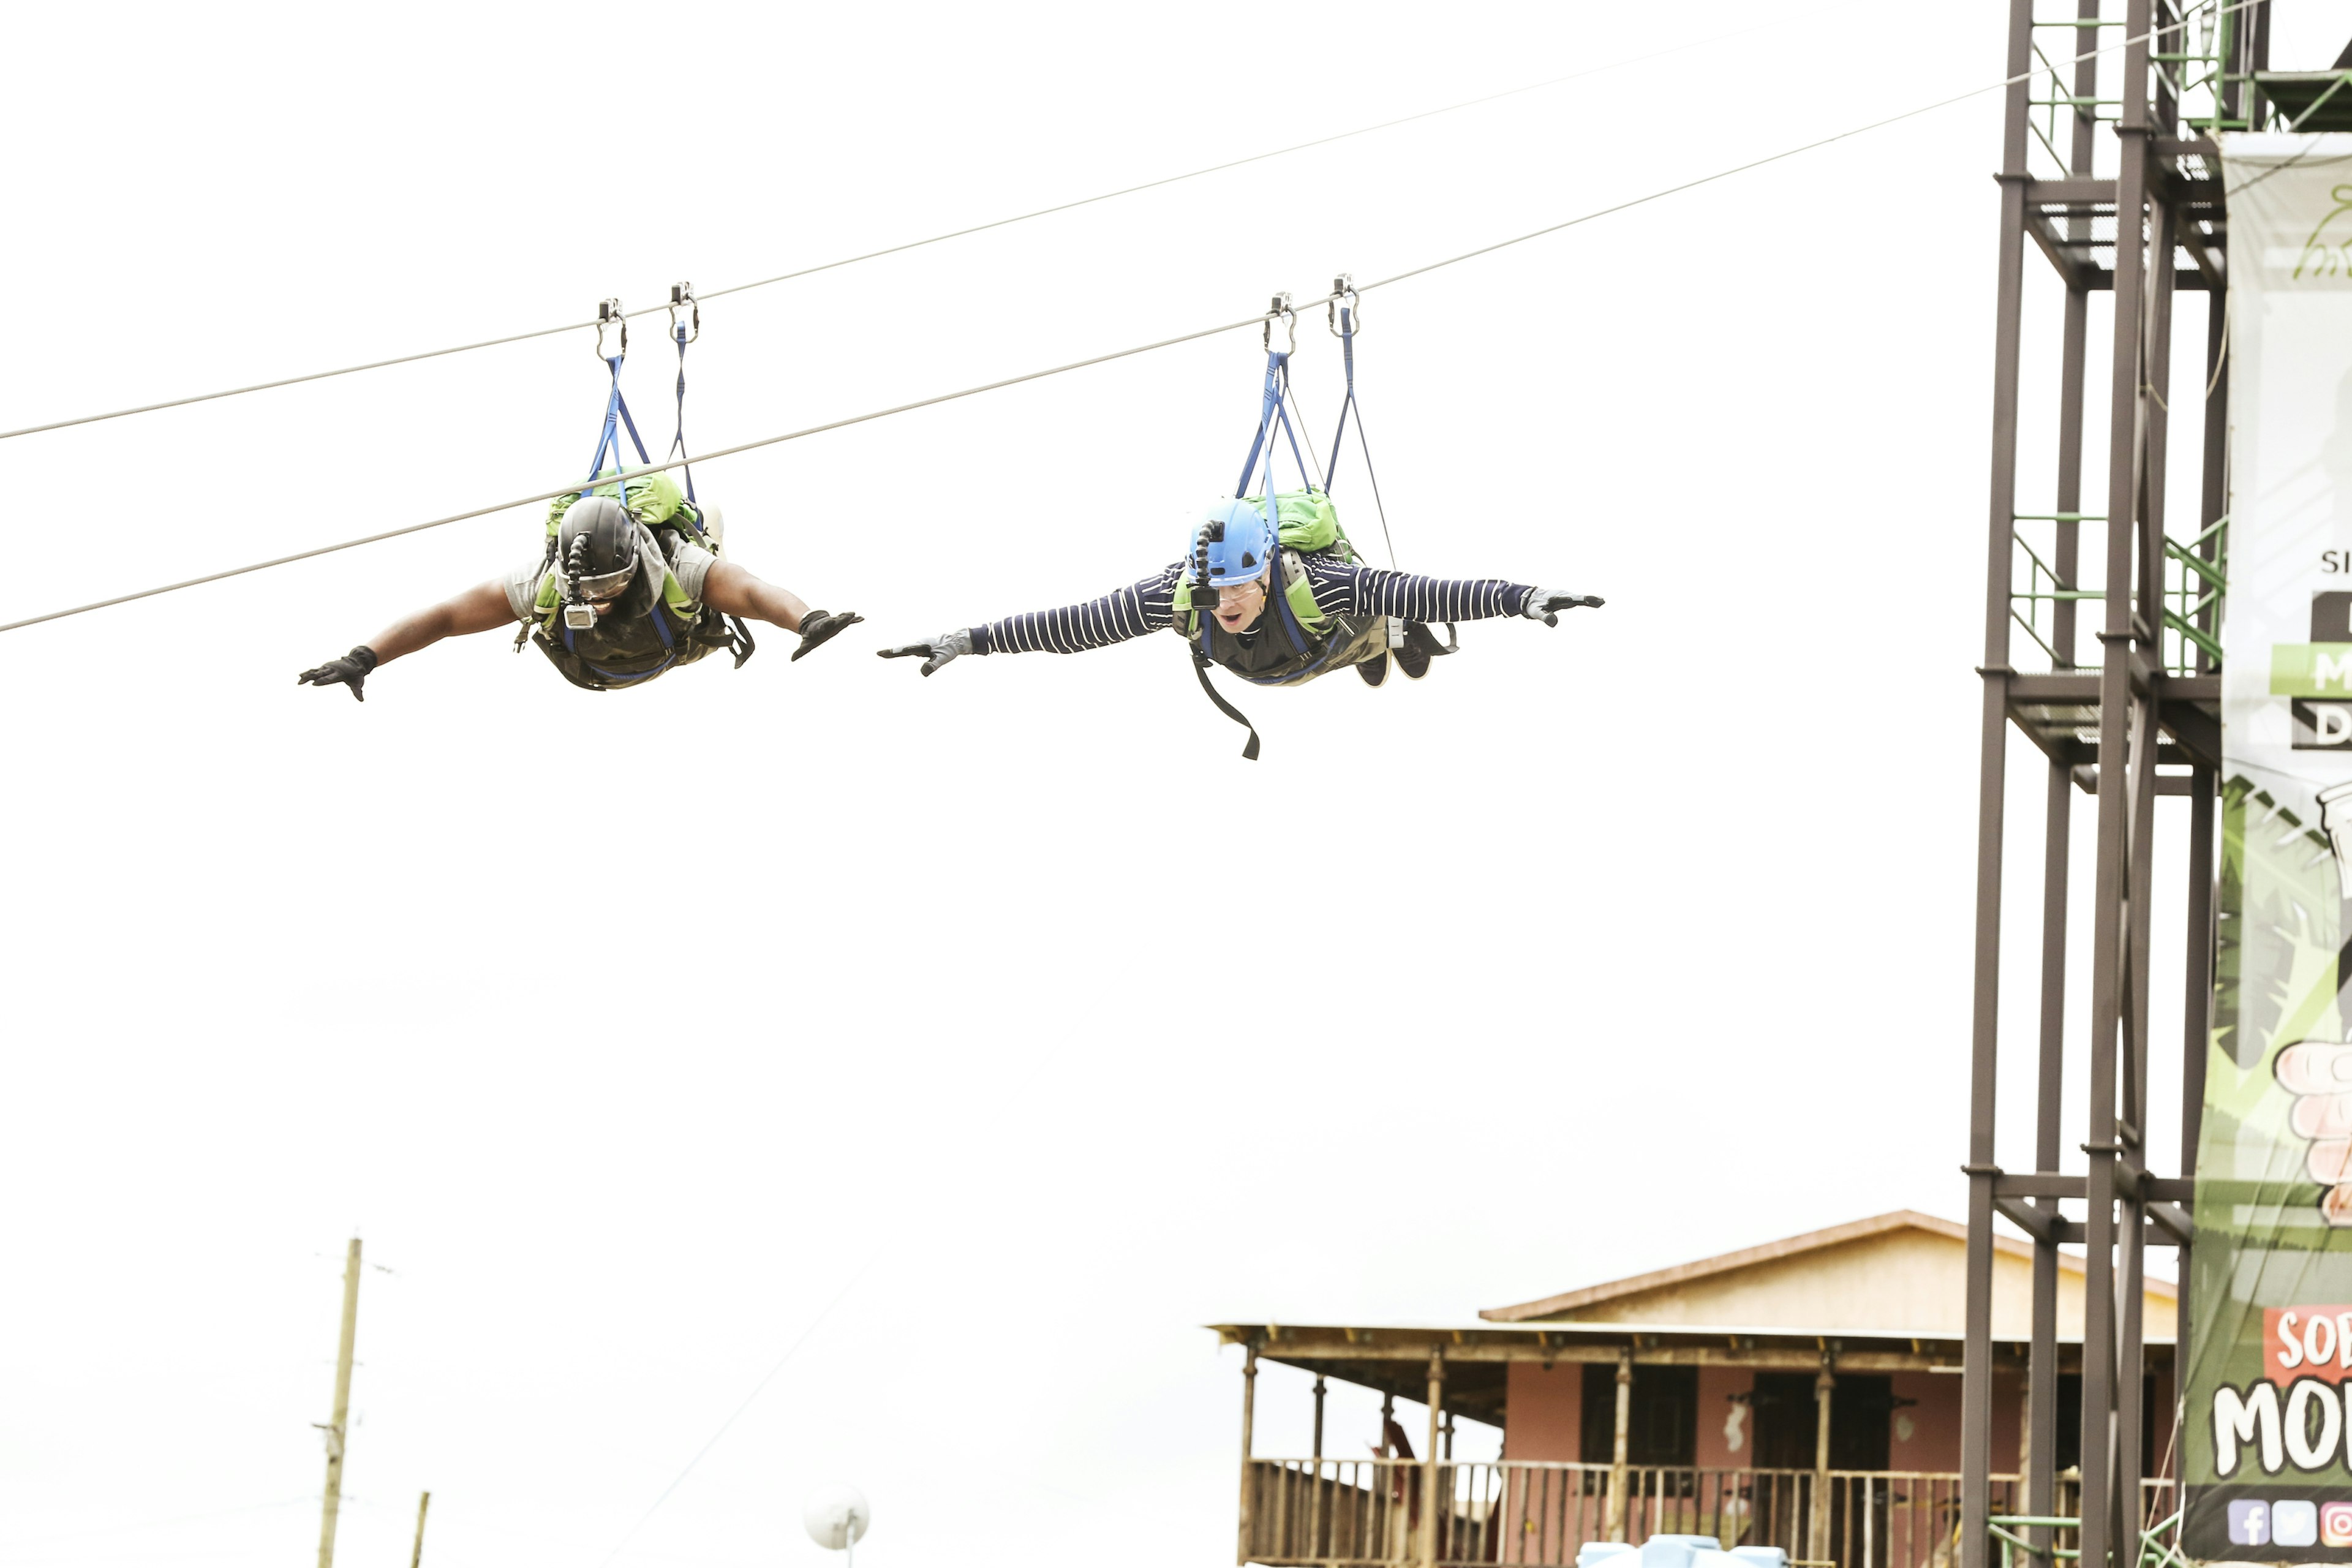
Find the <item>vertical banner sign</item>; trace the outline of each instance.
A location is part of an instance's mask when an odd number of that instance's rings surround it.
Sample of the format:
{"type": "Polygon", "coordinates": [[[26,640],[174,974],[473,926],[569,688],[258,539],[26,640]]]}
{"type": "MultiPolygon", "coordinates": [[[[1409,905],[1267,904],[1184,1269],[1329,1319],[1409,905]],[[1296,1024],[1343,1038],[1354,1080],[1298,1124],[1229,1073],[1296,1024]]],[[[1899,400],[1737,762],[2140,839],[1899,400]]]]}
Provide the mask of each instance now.
{"type": "Polygon", "coordinates": [[[2221,141],[2228,229],[2229,409],[2231,432],[2222,690],[2224,774],[2217,995],[2196,1180],[2182,1442],[2186,1552],[2197,1559],[2352,1563],[2352,135],[2226,135],[2221,141]]]}

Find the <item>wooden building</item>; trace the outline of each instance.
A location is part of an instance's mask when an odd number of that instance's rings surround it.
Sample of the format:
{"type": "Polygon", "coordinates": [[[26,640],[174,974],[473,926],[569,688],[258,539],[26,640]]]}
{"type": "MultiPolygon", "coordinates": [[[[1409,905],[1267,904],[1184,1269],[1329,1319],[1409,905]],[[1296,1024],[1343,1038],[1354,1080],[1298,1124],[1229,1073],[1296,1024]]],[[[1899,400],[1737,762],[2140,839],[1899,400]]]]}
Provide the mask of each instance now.
{"type": "MultiPolygon", "coordinates": [[[[1857,1568],[1939,1568],[1957,1558],[1964,1226],[1906,1210],[1478,1314],[1461,1325],[1214,1324],[1223,1342],[1245,1345],[1238,1562],[1334,1568],[1360,1564],[1571,1564],[1581,1542],[1675,1533],[1714,1535],[1726,1545],[1781,1545],[1794,1560],[1857,1568]],[[1429,1406],[1422,1433],[1372,1458],[1331,1458],[1321,1451],[1326,1381],[1346,1382],[1429,1406]],[[1253,1453],[1255,1367],[1265,1360],[1317,1373],[1314,1453],[1286,1458],[1253,1453]],[[1495,1462],[1453,1462],[1452,1428],[1458,1418],[1502,1428],[1502,1457],[1495,1462]]],[[[2032,1248],[2000,1237],[1995,1276],[1996,1471],[2020,1467],[2032,1248]]],[[[2168,1487],[2173,1286],[2148,1280],[2144,1308],[2154,1372],[2145,1408],[2167,1416],[2147,1443],[2153,1494],[2168,1487]]],[[[2065,1258],[2059,1283],[2062,1384],[2056,1459],[2062,1472],[2074,1464],[2076,1398],[2084,1284],[2080,1263],[2065,1258]]]]}

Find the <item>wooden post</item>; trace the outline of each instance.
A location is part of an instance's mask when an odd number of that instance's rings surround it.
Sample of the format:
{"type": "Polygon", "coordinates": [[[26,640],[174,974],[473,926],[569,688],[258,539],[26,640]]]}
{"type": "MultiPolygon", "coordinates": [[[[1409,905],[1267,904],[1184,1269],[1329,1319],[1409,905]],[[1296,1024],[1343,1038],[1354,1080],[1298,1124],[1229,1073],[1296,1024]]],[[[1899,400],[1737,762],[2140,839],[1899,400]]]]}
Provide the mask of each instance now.
{"type": "Polygon", "coordinates": [[[1255,1384],[1257,1370],[1258,1351],[1254,1343],[1246,1349],[1244,1373],[1244,1383],[1242,1427],[1242,1455],[1236,1564],[1245,1564],[1250,1561],[1253,1538],[1254,1477],[1252,1472],[1255,1384]]]}
{"type": "Polygon", "coordinates": [[[1443,1458],[1450,1463],[1454,1457],[1455,1428],[1454,1414],[1449,1409],[1446,1414],[1444,1427],[1444,1442],[1443,1458]]]}
{"type": "Polygon", "coordinates": [[[1312,1458],[1319,1460],[1323,1455],[1326,1390],[1326,1378],[1319,1373],[1313,1386],[1314,1408],[1312,1458]]]}
{"type": "MultiPolygon", "coordinates": [[[[2020,1441],[2017,1472],[2021,1481],[2033,1473],[2032,1416],[2033,1403],[2031,1371],[2028,1376],[2021,1381],[2019,1417],[2020,1441]]],[[[2005,1498],[2005,1506],[1995,1507],[1994,1512],[2021,1512],[2021,1494],[2005,1498]]]]}
{"type": "Polygon", "coordinates": [[[1835,1382],[1830,1356],[1825,1352],[1816,1384],[1817,1425],[1813,1489],[1808,1556],[1817,1562],[1826,1561],[1829,1555],[1832,1506],[1830,1491],[1831,1415],[1835,1382]]]}
{"type": "Polygon", "coordinates": [[[1422,1546],[1423,1568],[1435,1568],[1441,1554],[1439,1449],[1443,1400],[1444,1364],[1441,1348],[1432,1345],[1427,1381],[1428,1428],[1423,1465],[1423,1534],[1422,1546]]]}
{"type": "Polygon", "coordinates": [[[328,1458],[324,1489],[318,1568],[331,1568],[340,1506],[340,1488],[343,1464],[362,1255],[362,1241],[354,1237],[348,1247],[340,1340],[331,1419],[325,1426],[328,1458]]]}
{"type": "Polygon", "coordinates": [[[430,1494],[429,1490],[421,1493],[415,1530],[415,1543],[413,1548],[411,1568],[421,1568],[422,1548],[430,1494]]]}
{"type": "Polygon", "coordinates": [[[1607,1538],[1613,1542],[1627,1540],[1627,1491],[1632,1372],[1632,1351],[1621,1351],[1616,1375],[1612,1466],[1605,1518],[1607,1538]]]}
{"type": "MultiPolygon", "coordinates": [[[[1379,1483],[1384,1510],[1382,1542],[1387,1543],[1398,1541],[1404,1494],[1398,1484],[1399,1471],[1384,1468],[1380,1471],[1379,1483]]],[[[1394,1413],[1394,1396],[1391,1392],[1382,1391],[1381,1440],[1378,1454],[1383,1459],[1397,1458],[1389,1437],[1394,1413]]],[[[1384,1545],[1383,1549],[1397,1556],[1392,1548],[1384,1545]]]]}

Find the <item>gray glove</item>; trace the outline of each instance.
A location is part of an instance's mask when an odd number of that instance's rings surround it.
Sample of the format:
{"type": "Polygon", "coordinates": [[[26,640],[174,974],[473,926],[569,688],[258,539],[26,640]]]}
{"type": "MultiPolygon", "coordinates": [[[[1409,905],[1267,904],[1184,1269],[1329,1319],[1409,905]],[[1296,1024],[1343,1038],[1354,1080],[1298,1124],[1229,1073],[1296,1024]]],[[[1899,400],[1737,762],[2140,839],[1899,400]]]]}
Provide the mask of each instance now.
{"type": "Polygon", "coordinates": [[[926,677],[930,676],[945,664],[956,658],[974,652],[971,630],[960,628],[940,635],[929,641],[877,650],[878,656],[887,658],[919,657],[925,658],[919,672],[926,677]]]}
{"type": "Polygon", "coordinates": [[[1580,595],[1537,587],[1530,589],[1521,612],[1526,617],[1542,622],[1549,626],[1557,626],[1559,610],[1574,607],[1601,607],[1605,601],[1598,595],[1580,595]]]}

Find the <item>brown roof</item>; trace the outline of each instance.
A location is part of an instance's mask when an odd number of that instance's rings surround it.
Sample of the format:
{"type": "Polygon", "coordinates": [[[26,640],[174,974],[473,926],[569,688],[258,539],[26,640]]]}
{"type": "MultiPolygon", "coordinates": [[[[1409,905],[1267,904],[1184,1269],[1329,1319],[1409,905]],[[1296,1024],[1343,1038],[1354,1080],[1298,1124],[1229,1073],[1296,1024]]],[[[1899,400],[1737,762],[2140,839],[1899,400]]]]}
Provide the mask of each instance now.
{"type": "MultiPolygon", "coordinates": [[[[1967,1227],[1951,1221],[1909,1210],[1901,1210],[1803,1234],[1748,1248],[1519,1304],[1482,1310],[1478,1316],[1490,1321],[1511,1322],[1538,1320],[1614,1300],[1905,1229],[1922,1230],[1965,1244],[1967,1227]]],[[[2017,1257],[2031,1258],[2034,1249],[2029,1243],[1995,1233],[1994,1247],[2017,1257]]],[[[2169,1282],[2150,1276],[2144,1280],[2147,1291],[2160,1296],[2174,1296],[2177,1289],[2169,1282]]],[[[2082,1258],[2059,1253],[2061,1269],[2081,1274],[2085,1267],[2082,1258]]]]}

